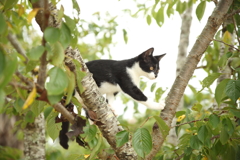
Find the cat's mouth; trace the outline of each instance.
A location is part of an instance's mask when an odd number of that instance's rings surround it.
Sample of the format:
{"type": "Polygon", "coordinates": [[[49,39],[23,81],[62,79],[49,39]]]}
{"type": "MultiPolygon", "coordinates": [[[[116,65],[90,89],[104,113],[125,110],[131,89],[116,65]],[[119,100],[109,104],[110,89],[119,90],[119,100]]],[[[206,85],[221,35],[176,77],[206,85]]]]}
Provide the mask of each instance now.
{"type": "Polygon", "coordinates": [[[158,78],[157,77],[157,76],[158,75],[154,74],[154,72],[150,72],[152,73],[149,73],[147,77],[151,80],[158,78]]]}

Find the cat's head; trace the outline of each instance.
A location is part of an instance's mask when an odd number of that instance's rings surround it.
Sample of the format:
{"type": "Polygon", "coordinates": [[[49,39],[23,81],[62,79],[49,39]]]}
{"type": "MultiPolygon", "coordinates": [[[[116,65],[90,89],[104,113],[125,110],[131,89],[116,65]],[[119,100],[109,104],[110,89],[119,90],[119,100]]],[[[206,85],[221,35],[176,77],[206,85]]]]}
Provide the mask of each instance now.
{"type": "Polygon", "coordinates": [[[154,79],[157,78],[159,70],[160,70],[159,63],[161,59],[166,55],[164,54],[157,56],[153,56],[153,54],[154,48],[151,48],[145,51],[141,54],[138,57],[139,65],[143,72],[144,72],[144,76],[150,79],[154,79]]]}

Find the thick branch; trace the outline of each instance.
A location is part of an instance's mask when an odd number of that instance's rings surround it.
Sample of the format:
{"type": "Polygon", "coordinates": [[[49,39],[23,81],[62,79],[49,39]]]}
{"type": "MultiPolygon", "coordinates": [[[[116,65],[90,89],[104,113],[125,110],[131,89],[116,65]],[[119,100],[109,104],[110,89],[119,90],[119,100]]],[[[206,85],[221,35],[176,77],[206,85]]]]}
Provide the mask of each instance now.
{"type": "MultiPolygon", "coordinates": [[[[170,128],[172,120],[174,118],[177,107],[180,101],[186,87],[189,81],[192,76],[195,69],[203,54],[212,40],[214,36],[221,24],[222,24],[225,17],[231,4],[232,4],[232,0],[221,0],[216,7],[211,16],[210,16],[206,25],[199,37],[196,41],[188,56],[186,61],[180,72],[180,73],[176,78],[174,83],[166,99],[166,104],[165,108],[161,113],[161,117],[166,123],[170,128]]],[[[153,134],[152,132],[153,142],[153,148],[151,152],[146,159],[150,160],[153,158],[160,149],[164,141],[164,139],[160,131],[158,126],[155,124],[153,128],[153,134]]]]}

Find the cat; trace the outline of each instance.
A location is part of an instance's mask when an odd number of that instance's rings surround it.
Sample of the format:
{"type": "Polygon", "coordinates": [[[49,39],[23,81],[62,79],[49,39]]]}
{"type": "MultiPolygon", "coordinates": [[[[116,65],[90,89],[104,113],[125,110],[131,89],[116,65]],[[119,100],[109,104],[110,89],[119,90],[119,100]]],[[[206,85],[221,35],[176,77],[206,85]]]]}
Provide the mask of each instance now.
{"type": "Polygon", "coordinates": [[[154,79],[157,78],[159,70],[159,63],[161,59],[166,55],[164,54],[157,56],[153,56],[154,48],[150,48],[139,55],[133,58],[119,61],[113,60],[95,60],[87,62],[86,64],[89,70],[93,74],[93,78],[99,88],[99,90],[102,95],[106,94],[106,98],[109,105],[113,104],[114,99],[118,92],[122,91],[127,94],[135,100],[140,103],[151,109],[163,110],[164,106],[160,104],[153,101],[146,97],[140,89],[139,90],[140,76],[144,76],[150,79],[154,79]]]}

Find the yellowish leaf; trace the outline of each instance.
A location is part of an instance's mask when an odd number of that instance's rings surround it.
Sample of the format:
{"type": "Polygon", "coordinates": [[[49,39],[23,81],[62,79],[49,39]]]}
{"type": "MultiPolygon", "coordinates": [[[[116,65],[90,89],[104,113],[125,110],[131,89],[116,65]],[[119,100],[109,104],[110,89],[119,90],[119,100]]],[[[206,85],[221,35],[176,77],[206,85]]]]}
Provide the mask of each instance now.
{"type": "Polygon", "coordinates": [[[23,106],[23,109],[26,109],[32,104],[36,97],[37,92],[36,89],[35,84],[34,86],[28,97],[23,106]]]}
{"type": "Polygon", "coordinates": [[[222,37],[223,42],[228,43],[226,44],[231,44],[232,40],[232,37],[230,32],[226,31],[225,32],[223,35],[223,39],[222,37]]]}
{"type": "Polygon", "coordinates": [[[89,153],[88,155],[84,155],[84,158],[88,158],[90,155],[89,153]]]}
{"type": "Polygon", "coordinates": [[[27,19],[28,23],[31,23],[32,19],[35,17],[38,12],[40,8],[35,8],[28,14],[27,19]]]}
{"type": "Polygon", "coordinates": [[[25,10],[24,6],[19,4],[18,7],[19,7],[18,11],[18,15],[21,16],[22,16],[22,15],[25,11],[25,10]]]}
{"type": "Polygon", "coordinates": [[[180,115],[177,119],[177,122],[180,122],[187,116],[183,115],[181,117],[180,115]]]}

